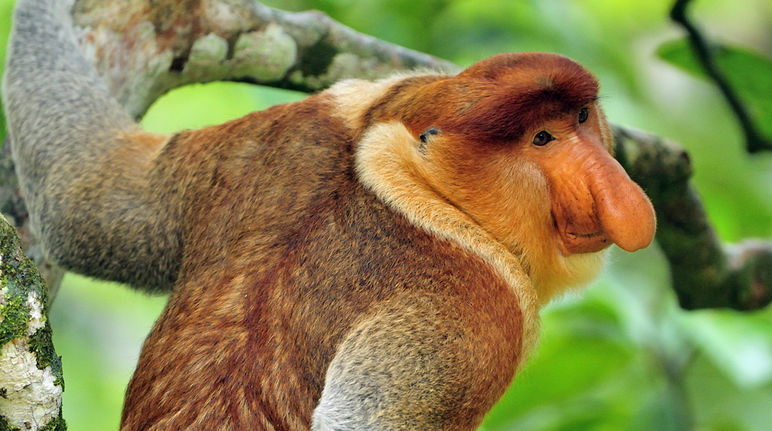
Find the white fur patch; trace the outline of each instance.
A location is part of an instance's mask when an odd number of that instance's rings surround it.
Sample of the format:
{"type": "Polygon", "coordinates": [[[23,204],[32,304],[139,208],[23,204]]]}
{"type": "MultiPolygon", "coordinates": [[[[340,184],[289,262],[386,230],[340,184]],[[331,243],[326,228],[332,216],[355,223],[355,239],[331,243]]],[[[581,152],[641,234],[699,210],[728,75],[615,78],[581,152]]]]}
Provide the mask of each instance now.
{"type": "Polygon", "coordinates": [[[399,73],[392,76],[375,82],[356,79],[351,79],[340,81],[325,92],[333,97],[335,109],[335,115],[342,119],[351,129],[357,129],[362,126],[361,122],[363,114],[379,99],[384,96],[390,88],[404,79],[410,77],[430,75],[435,75],[424,71],[399,73]]]}
{"type": "Polygon", "coordinates": [[[467,215],[448,203],[419,179],[417,159],[421,156],[415,150],[418,144],[401,122],[373,125],[358,144],[356,155],[356,169],[361,182],[384,202],[403,215],[413,224],[438,237],[455,242],[465,249],[477,255],[494,268],[513,290],[518,299],[523,319],[523,351],[527,352],[536,344],[539,328],[537,294],[516,256],[494,238],[467,215]]]}

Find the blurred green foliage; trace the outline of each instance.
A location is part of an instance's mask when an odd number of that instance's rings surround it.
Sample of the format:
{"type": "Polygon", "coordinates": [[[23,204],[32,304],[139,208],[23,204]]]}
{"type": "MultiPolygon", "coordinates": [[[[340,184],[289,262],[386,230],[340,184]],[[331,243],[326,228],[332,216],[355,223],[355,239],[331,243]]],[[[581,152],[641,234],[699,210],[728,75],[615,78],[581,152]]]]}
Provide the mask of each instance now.
{"type": "MultiPolygon", "coordinates": [[[[512,386],[484,423],[483,430],[706,430],[717,431],[768,430],[772,416],[772,309],[747,314],[723,310],[684,312],[676,305],[664,259],[655,246],[634,254],[612,250],[606,272],[589,289],[551,304],[543,311],[542,342],[512,386]]],[[[721,239],[732,242],[749,237],[772,238],[772,158],[768,153],[750,158],[743,150],[742,135],[717,90],[708,82],[697,79],[666,63],[661,57],[693,72],[681,42],[682,32],[667,19],[671,1],[625,2],[614,0],[526,0],[511,2],[492,0],[387,0],[376,2],[349,0],[270,0],[268,4],[289,10],[319,9],[357,30],[466,65],[501,51],[549,50],[575,58],[596,74],[602,83],[602,100],[611,121],[666,136],[684,145],[690,152],[695,171],[694,180],[721,239]]],[[[120,286],[67,276],[51,313],[55,344],[63,358],[66,383],[64,414],[72,430],[117,429],[122,397],[144,337],[164,304],[164,298],[150,298],[120,286]]],[[[693,14],[710,38],[728,46],[744,46],[743,51],[727,51],[732,59],[719,61],[732,75],[766,131],[771,130],[772,75],[768,68],[772,47],[772,5],[768,0],[752,0],[740,3],[727,1],[695,1],[693,14]]],[[[302,95],[240,84],[218,83],[178,89],[155,103],[142,125],[160,133],[214,124],[272,104],[298,100],[302,95]]],[[[0,43],[7,37],[11,0],[0,0],[0,43]]]]}
{"type": "MultiPolygon", "coordinates": [[[[750,114],[768,139],[772,141],[772,85],[772,59],[763,56],[739,47],[717,45],[712,49],[716,62],[720,68],[725,73],[730,84],[737,92],[739,97],[749,106],[750,114]]],[[[704,71],[689,46],[687,39],[677,39],[661,45],[657,51],[658,55],[672,64],[697,77],[708,79],[704,71]]]]}

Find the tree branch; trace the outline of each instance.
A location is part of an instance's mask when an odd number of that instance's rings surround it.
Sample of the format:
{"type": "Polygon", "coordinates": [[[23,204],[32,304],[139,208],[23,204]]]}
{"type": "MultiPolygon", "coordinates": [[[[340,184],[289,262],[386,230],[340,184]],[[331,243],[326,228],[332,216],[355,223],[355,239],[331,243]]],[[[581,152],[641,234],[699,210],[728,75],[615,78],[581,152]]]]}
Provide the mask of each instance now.
{"type": "MultiPolygon", "coordinates": [[[[205,2],[194,0],[156,0],[150,7],[146,0],[116,1],[79,0],[74,10],[75,23],[81,27],[82,45],[91,56],[112,92],[133,115],[139,118],[156,98],[172,88],[190,83],[220,80],[247,81],[275,87],[317,91],[345,78],[375,78],[413,67],[453,70],[459,67],[445,61],[360,34],[318,12],[290,13],[269,8],[249,0],[212,0],[205,2]]],[[[675,290],[683,307],[688,309],[708,307],[759,308],[770,302],[772,294],[772,244],[756,242],[725,249],[719,242],[696,193],[689,182],[691,172],[688,157],[683,150],[659,138],[620,127],[615,127],[618,148],[617,157],[631,175],[651,195],[659,220],[658,241],[669,261],[675,290]]]]}
{"type": "Polygon", "coordinates": [[[669,263],[673,287],[683,308],[688,309],[727,307],[742,310],[751,310],[763,307],[772,300],[772,243],[751,240],[741,244],[726,247],[722,245],[709,221],[695,189],[689,180],[692,172],[688,154],[679,146],[655,136],[615,126],[616,157],[632,178],[644,188],[652,201],[657,213],[658,225],[656,238],[669,263]]]}
{"type": "Polygon", "coordinates": [[[108,1],[79,0],[73,11],[75,23],[82,28],[82,44],[117,99],[138,119],[151,103],[168,90],[188,84],[222,80],[238,81],[309,92],[321,90],[343,79],[354,78],[375,79],[390,75],[397,71],[419,68],[453,71],[459,68],[449,62],[359,33],[316,11],[293,13],[270,8],[251,0],[212,0],[154,1],[150,7],[146,0],[108,1]]]}
{"type": "Polygon", "coordinates": [[[716,63],[711,49],[700,31],[687,17],[687,8],[692,0],[676,0],[670,12],[671,19],[682,26],[686,31],[692,47],[698,60],[707,74],[717,86],[735,114],[745,135],[747,152],[753,153],[765,150],[772,150],[772,141],[765,139],[754,123],[745,105],[729,83],[716,63]]]}
{"type": "Polygon", "coordinates": [[[36,268],[24,254],[18,236],[8,222],[0,217],[0,296],[0,429],[61,430],[65,428],[61,413],[63,385],[61,362],[53,347],[50,327],[47,320],[46,288],[36,268]]]}

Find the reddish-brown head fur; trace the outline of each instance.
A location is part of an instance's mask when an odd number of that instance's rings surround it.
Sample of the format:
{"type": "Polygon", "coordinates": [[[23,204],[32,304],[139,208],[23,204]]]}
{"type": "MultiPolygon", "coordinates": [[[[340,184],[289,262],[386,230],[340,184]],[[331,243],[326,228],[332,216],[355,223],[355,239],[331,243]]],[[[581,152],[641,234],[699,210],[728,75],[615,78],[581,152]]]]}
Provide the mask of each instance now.
{"type": "Polygon", "coordinates": [[[430,127],[436,127],[444,132],[458,134],[484,141],[497,142],[515,141],[521,138],[528,126],[553,118],[559,113],[567,113],[578,109],[597,98],[598,84],[591,74],[570,59],[561,56],[538,53],[502,54],[479,62],[452,79],[440,80],[420,88],[409,104],[404,121],[408,128],[419,133],[430,127]]]}

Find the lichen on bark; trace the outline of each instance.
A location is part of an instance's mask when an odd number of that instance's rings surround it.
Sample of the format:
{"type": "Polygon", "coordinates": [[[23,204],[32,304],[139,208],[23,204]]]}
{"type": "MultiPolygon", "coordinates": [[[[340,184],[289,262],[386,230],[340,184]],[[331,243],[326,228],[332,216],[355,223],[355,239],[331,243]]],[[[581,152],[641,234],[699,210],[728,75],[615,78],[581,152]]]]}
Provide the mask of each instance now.
{"type": "Polygon", "coordinates": [[[63,388],[61,360],[54,350],[51,338],[51,330],[47,320],[47,295],[46,286],[33,262],[24,255],[16,232],[5,219],[0,218],[0,431],[11,430],[63,430],[67,428],[61,416],[61,399],[63,388]]]}

